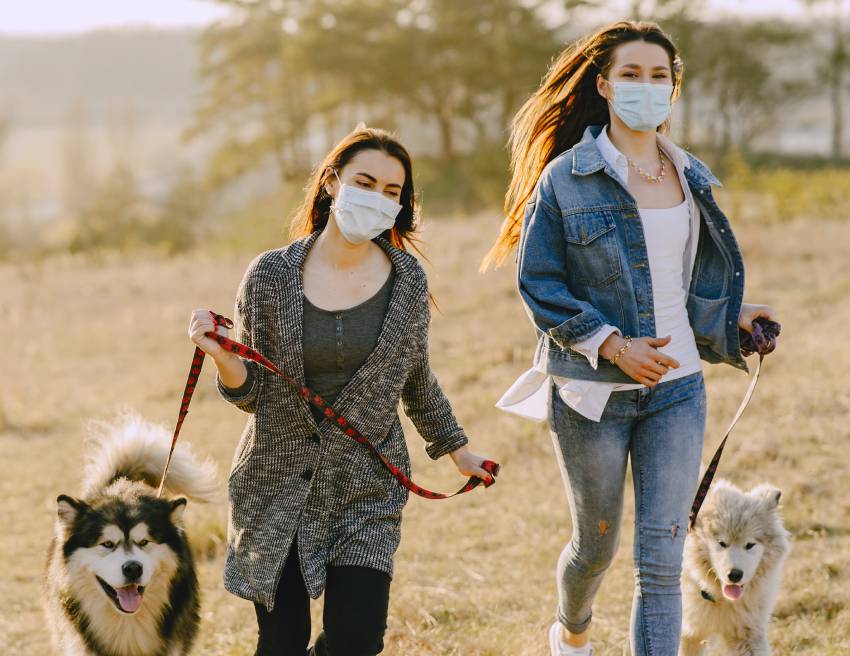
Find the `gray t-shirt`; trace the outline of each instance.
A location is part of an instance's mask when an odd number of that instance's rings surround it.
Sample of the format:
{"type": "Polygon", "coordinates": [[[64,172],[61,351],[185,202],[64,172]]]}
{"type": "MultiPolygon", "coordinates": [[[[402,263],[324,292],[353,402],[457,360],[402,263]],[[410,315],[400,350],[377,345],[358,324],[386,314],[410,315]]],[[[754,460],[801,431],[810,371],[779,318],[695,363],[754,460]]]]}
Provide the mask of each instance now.
{"type": "MultiPolygon", "coordinates": [[[[303,329],[303,345],[305,380],[307,386],[324,398],[327,403],[333,404],[339,393],[363,363],[375,347],[389,305],[394,277],[392,271],[378,292],[358,305],[341,310],[328,310],[317,307],[304,296],[303,329]]],[[[317,419],[321,419],[321,410],[310,405],[317,419]]]]}
{"type": "MultiPolygon", "coordinates": [[[[355,306],[341,310],[326,310],[313,305],[305,296],[303,306],[303,346],[305,381],[307,386],[324,398],[327,403],[333,404],[339,393],[374,349],[390,302],[395,274],[392,269],[387,279],[380,289],[370,298],[355,306]]],[[[252,368],[248,368],[249,376],[239,388],[227,388],[234,395],[245,393],[252,387],[252,368]]],[[[311,404],[311,410],[318,422],[323,418],[320,410],[311,404]]]]}

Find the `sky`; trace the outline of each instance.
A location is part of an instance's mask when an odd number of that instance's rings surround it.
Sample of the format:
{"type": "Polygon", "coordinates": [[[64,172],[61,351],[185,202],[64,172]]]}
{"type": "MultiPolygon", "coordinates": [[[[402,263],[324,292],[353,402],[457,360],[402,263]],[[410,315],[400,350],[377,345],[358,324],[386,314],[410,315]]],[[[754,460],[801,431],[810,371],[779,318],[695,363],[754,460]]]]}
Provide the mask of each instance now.
{"type": "MultiPolygon", "coordinates": [[[[223,16],[226,12],[220,6],[209,0],[0,0],[0,33],[13,34],[52,34],[77,33],[97,28],[133,25],[147,25],[159,27],[201,26],[223,16]]],[[[804,11],[800,0],[710,0],[710,6],[715,14],[757,15],[771,13],[787,16],[801,15],[804,11]]],[[[629,6],[629,2],[622,2],[623,6],[629,6]]]]}

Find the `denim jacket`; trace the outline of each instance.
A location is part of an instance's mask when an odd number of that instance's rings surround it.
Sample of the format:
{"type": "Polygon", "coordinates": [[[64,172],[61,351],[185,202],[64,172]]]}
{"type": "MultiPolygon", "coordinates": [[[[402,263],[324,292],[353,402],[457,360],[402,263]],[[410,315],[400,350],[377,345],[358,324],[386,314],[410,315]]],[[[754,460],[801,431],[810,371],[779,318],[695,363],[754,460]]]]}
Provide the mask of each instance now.
{"type": "MultiPolygon", "coordinates": [[[[551,161],[543,170],[525,209],[517,260],[518,290],[539,337],[534,361],[552,375],[597,381],[630,383],[634,381],[614,365],[600,358],[597,370],[592,368],[587,358],[569,347],[589,337],[603,325],[612,324],[631,337],[656,336],[652,287],[642,224],[635,201],[603,157],[595,141],[603,126],[588,126],[580,142],[551,161]]],[[[700,211],[700,231],[686,307],[701,358],[712,363],[724,362],[747,371],[746,363],[740,352],[738,321],[744,290],[744,261],[729,222],[713,198],[710,184],[721,184],[704,163],[688,153],[689,166],[685,170],[686,179],[700,211]]]]}

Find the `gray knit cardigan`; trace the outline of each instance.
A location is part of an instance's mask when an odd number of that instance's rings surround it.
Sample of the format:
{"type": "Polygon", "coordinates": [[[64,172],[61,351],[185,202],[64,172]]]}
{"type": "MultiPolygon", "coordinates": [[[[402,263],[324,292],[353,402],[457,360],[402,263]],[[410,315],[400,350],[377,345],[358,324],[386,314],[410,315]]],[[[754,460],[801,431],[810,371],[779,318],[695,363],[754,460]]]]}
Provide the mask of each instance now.
{"type": "MultiPolygon", "coordinates": [[[[344,434],[327,418],[317,425],[305,400],[281,378],[253,362],[245,360],[254,382],[236,396],[215,377],[220,395],[250,415],[234,454],[228,481],[228,542],[223,584],[232,594],[273,608],[278,579],[296,534],[301,570],[310,596],[317,599],[324,589],[327,565],[354,565],[374,568],[392,574],[393,556],[399,544],[401,515],[409,494],[365,447],[344,434]]],[[[426,275],[415,257],[379,237],[374,240],[389,255],[396,275],[388,309],[375,348],[340,393],[333,406],[366,436],[386,457],[410,475],[410,459],[397,411],[399,401],[427,444],[426,451],[433,460],[468,443],[428,363],[429,300],[426,275]]],[[[319,231],[279,249],[263,252],[251,262],[238,289],[235,308],[235,338],[261,353],[303,385],[303,263],[319,231]]]]}

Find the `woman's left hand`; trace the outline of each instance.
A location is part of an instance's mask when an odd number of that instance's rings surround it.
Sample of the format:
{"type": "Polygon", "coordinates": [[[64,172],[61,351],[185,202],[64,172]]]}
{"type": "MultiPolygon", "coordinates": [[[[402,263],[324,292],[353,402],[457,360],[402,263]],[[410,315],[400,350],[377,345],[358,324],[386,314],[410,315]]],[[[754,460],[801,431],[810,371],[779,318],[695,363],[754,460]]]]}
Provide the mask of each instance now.
{"type": "Polygon", "coordinates": [[[451,457],[460,473],[466,476],[475,476],[487,482],[492,478],[491,474],[481,467],[482,464],[487,458],[475,454],[470,451],[466,445],[465,445],[449,453],[451,457]]]}
{"type": "Polygon", "coordinates": [[[751,334],[753,328],[752,324],[755,319],[761,317],[773,321],[778,321],[773,309],[767,305],[749,304],[743,303],[740,311],[738,323],[739,327],[751,334]]]}

